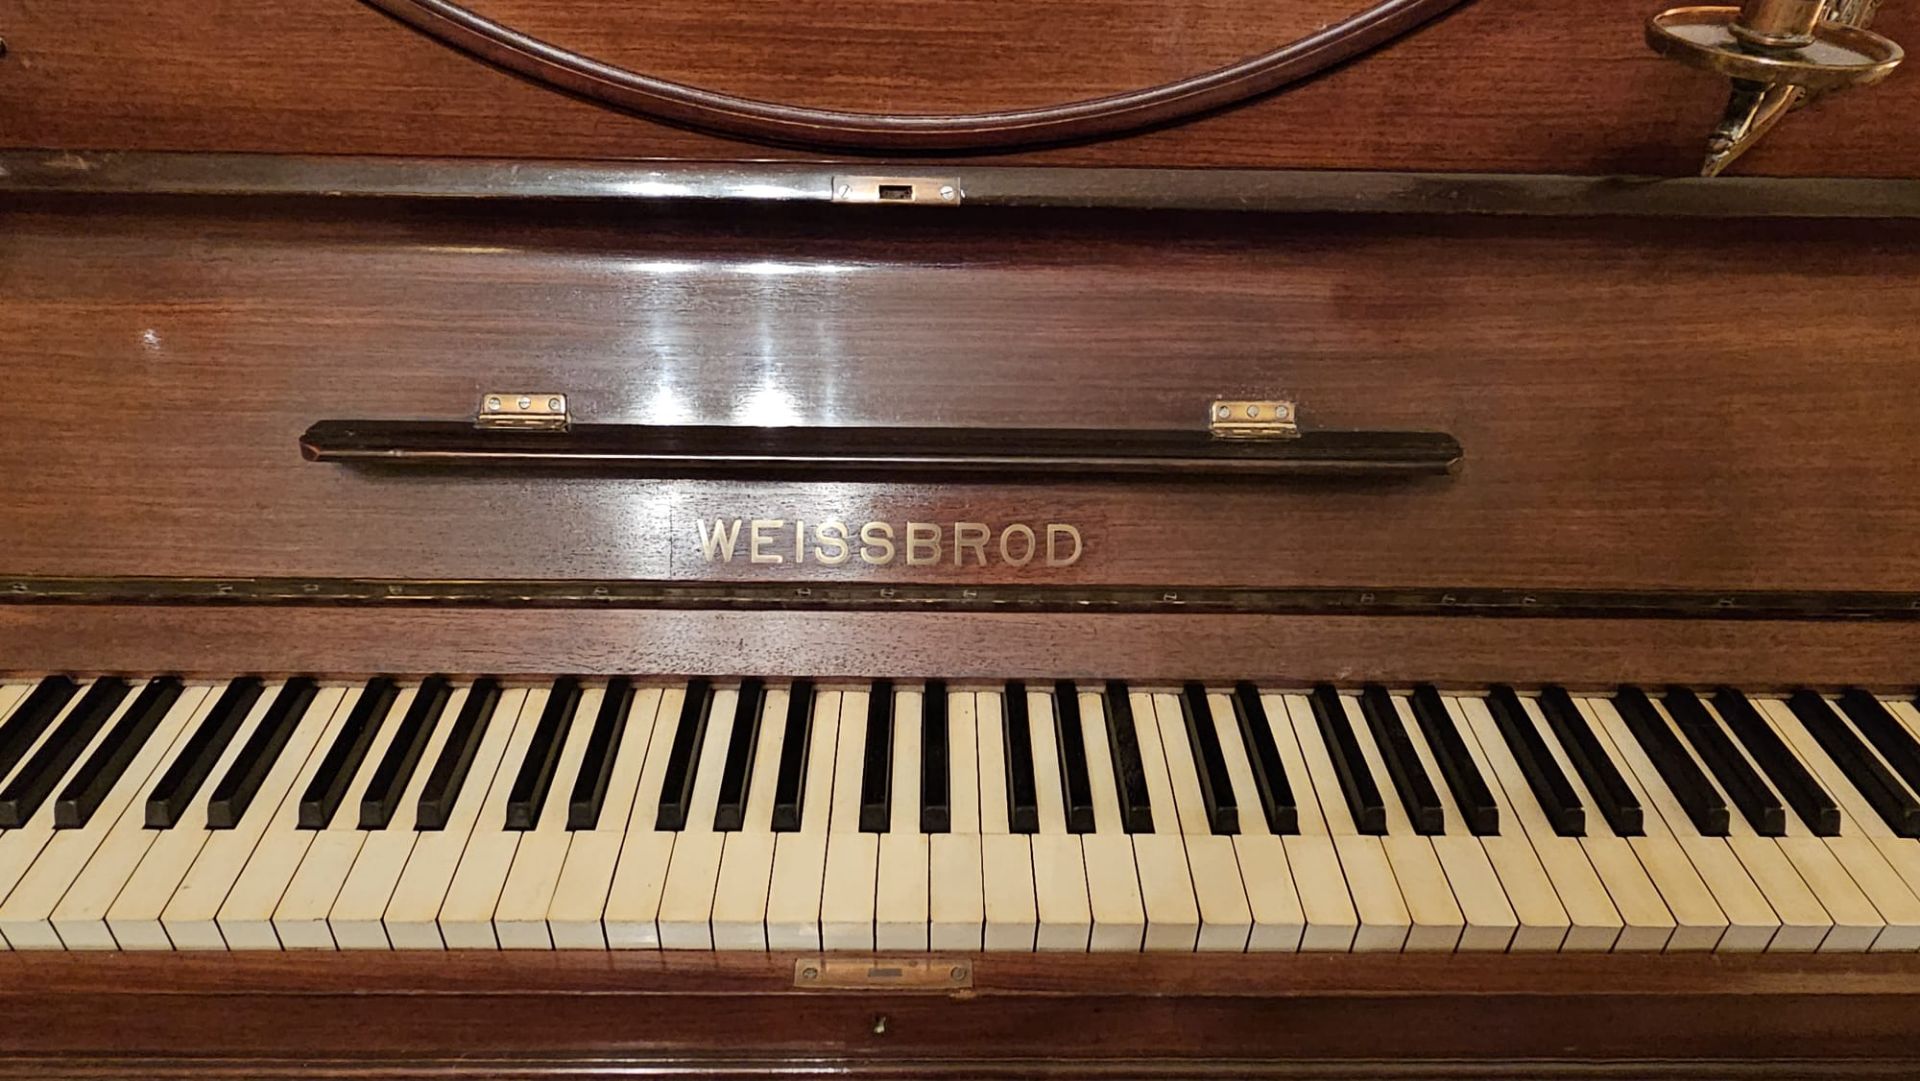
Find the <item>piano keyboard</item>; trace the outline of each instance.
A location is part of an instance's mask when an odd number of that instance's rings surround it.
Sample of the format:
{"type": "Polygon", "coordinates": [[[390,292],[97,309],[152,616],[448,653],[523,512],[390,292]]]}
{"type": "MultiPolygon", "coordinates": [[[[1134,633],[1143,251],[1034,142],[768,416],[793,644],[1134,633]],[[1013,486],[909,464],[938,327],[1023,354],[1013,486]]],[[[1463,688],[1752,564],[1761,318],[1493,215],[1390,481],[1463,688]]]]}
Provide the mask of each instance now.
{"type": "Polygon", "coordinates": [[[561,679],[537,688],[447,679],[181,681],[52,677],[0,685],[0,934],[12,949],[580,949],[1002,951],[1858,951],[1920,948],[1920,716],[1911,702],[1857,691],[1772,697],[1679,688],[1582,697],[1556,687],[1451,695],[1429,688],[1130,687],[1120,682],[977,686],[561,679]]]}

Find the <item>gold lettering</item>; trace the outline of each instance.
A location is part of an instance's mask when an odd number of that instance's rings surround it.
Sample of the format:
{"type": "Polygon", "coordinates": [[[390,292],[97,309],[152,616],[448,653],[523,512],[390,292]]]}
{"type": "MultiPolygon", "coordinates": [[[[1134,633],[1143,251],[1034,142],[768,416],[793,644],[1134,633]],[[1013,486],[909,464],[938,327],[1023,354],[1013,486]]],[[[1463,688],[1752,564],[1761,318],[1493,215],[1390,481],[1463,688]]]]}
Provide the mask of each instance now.
{"type": "Polygon", "coordinates": [[[764,546],[771,543],[775,539],[767,535],[765,531],[782,527],[786,524],[784,519],[753,519],[750,526],[750,562],[756,564],[777,564],[785,562],[784,557],[776,553],[763,551],[764,546]]]}
{"type": "Polygon", "coordinates": [[[1016,523],[1006,527],[1000,534],[998,547],[1002,561],[1011,566],[1018,567],[1026,565],[1036,554],[1037,542],[1034,530],[1027,525],[1016,523]],[[1018,558],[1013,555],[1009,542],[1015,535],[1024,536],[1024,550],[1018,558]]]}
{"type": "Polygon", "coordinates": [[[986,544],[991,537],[991,528],[984,523],[972,522],[957,522],[954,528],[954,549],[953,558],[955,567],[963,566],[963,553],[969,549],[973,552],[977,565],[983,566],[987,565],[988,559],[985,549],[986,544]]]}
{"type": "Polygon", "coordinates": [[[893,542],[894,531],[889,524],[881,522],[869,522],[862,526],[859,535],[863,545],[860,550],[860,556],[863,562],[877,566],[890,564],[893,560],[897,551],[893,542]]]}
{"type": "Polygon", "coordinates": [[[717,552],[721,555],[723,562],[731,563],[736,548],[738,537],[742,523],[741,519],[732,519],[731,530],[727,530],[725,520],[715,518],[710,536],[704,528],[700,530],[703,555],[708,563],[714,562],[717,552]]]}
{"type": "Polygon", "coordinates": [[[942,531],[940,526],[930,523],[908,521],[906,531],[906,561],[909,565],[924,566],[936,564],[940,560],[942,531]]]}
{"type": "Polygon", "coordinates": [[[833,519],[817,526],[815,530],[815,558],[824,565],[835,566],[845,564],[851,557],[848,529],[845,523],[833,519]],[[821,546],[832,545],[831,555],[821,546]]]}
{"type": "Polygon", "coordinates": [[[1048,566],[1059,567],[1070,566],[1080,559],[1083,549],[1082,538],[1078,529],[1071,524],[1056,524],[1047,525],[1047,549],[1046,562],[1048,566]],[[1062,537],[1072,539],[1072,552],[1064,557],[1058,554],[1058,542],[1062,537]]]}
{"type": "Polygon", "coordinates": [[[794,563],[800,564],[805,562],[805,552],[804,545],[806,534],[806,523],[802,520],[796,519],[794,526],[794,563]]]}

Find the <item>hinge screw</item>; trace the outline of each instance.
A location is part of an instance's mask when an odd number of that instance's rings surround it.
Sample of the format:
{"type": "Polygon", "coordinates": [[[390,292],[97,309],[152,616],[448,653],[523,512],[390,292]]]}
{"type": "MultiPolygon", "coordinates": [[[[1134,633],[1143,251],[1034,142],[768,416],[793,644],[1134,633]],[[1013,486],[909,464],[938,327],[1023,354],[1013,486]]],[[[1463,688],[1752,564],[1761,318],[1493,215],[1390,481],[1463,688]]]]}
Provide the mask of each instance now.
{"type": "Polygon", "coordinates": [[[819,976],[819,968],[809,966],[801,969],[801,979],[808,981],[817,980],[819,976]]]}
{"type": "Polygon", "coordinates": [[[496,396],[489,396],[486,400],[486,407],[490,410],[497,410],[501,408],[501,399],[496,396]]]}
{"type": "Polygon", "coordinates": [[[953,201],[957,195],[957,191],[952,185],[944,185],[939,190],[940,197],[944,200],[949,201],[953,201]]]}

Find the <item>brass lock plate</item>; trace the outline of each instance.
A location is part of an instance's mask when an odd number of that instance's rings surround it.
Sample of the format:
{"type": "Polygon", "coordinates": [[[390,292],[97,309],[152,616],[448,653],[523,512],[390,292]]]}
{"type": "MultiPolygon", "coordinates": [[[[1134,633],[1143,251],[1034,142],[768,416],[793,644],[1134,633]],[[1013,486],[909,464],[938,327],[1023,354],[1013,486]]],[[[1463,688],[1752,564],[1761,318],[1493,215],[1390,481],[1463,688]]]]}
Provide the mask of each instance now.
{"type": "Polygon", "coordinates": [[[966,958],[804,957],[795,961],[793,987],[802,990],[884,990],[942,992],[969,989],[973,986],[972,962],[966,958]]]}

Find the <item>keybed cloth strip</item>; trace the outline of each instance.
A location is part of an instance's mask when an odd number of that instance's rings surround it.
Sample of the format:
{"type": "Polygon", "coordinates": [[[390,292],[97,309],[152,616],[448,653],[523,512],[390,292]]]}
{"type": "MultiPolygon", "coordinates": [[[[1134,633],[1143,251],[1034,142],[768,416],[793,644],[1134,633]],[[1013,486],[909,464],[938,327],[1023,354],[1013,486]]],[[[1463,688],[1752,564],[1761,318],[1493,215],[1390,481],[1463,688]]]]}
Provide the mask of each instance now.
{"type": "Polygon", "coordinates": [[[604,949],[944,951],[1891,951],[1920,949],[1920,714],[1913,701],[1854,690],[1761,697],[1730,688],[1634,688],[1587,696],[1553,686],[1452,695],[1427,687],[1130,686],[1122,681],[982,684],[564,678],[536,687],[444,678],[182,680],[54,677],[0,684],[0,933],[9,949],[604,949]]]}

